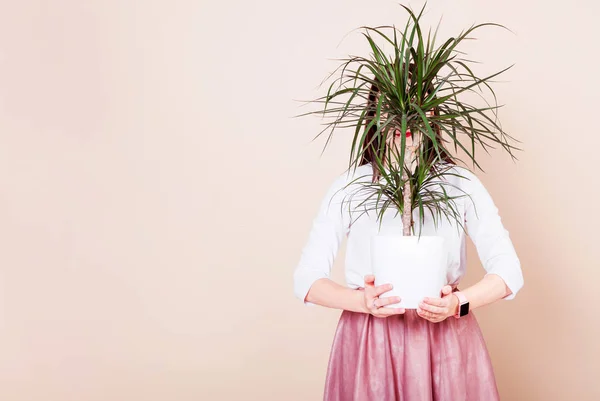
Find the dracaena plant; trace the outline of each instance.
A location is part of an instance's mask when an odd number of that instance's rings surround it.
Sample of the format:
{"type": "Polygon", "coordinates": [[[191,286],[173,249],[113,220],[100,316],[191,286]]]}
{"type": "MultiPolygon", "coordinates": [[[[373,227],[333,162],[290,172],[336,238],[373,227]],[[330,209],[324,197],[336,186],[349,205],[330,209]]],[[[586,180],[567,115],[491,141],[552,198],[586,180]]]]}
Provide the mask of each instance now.
{"type": "Polygon", "coordinates": [[[425,209],[430,211],[436,227],[440,218],[454,219],[463,230],[462,217],[458,211],[455,200],[468,194],[456,187],[459,194],[451,195],[448,186],[452,186],[445,178],[450,175],[462,177],[453,166],[458,162],[467,164],[451,154],[449,148],[453,147],[455,152],[460,148],[472,164],[483,171],[476,159],[476,149],[479,145],[488,153],[487,147],[494,148],[497,143],[515,159],[512,150],[521,150],[509,143],[516,140],[503,131],[498,121],[496,96],[490,84],[492,79],[513,66],[482,78],[475,75],[468,64],[474,62],[459,57],[458,45],[477,29],[486,26],[505,27],[494,23],[484,23],[472,26],[457,36],[448,38],[439,48],[435,44],[439,23],[432,37],[430,28],[426,40],[419,24],[426,2],[418,16],[405,6],[401,5],[410,15],[402,31],[394,26],[360,27],[372,51],[369,58],[354,56],[347,58],[327,79],[341,69],[340,75],[330,85],[325,96],[309,101],[323,106],[318,110],[297,115],[317,114],[333,118],[314,139],[330,129],[324,151],[336,128],[354,128],[349,164],[349,169],[371,162],[374,172],[371,182],[364,182],[360,176],[343,187],[359,183],[368,194],[360,204],[365,212],[375,208],[379,221],[389,206],[401,213],[404,228],[403,235],[415,234],[412,210],[419,209],[419,220],[423,222],[425,209]],[[466,93],[474,93],[482,98],[487,106],[479,107],[466,103],[463,98],[466,93]],[[482,88],[489,90],[495,100],[492,106],[480,92],[482,88]],[[393,49],[392,55],[387,55],[375,39],[381,40],[393,49]]]}

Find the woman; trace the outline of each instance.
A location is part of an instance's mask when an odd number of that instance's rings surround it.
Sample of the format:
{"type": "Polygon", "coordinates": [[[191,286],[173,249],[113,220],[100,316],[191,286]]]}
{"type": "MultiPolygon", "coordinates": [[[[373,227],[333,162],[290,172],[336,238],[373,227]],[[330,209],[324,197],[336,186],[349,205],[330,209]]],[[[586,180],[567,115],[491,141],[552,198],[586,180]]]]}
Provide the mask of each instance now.
{"type": "MultiPolygon", "coordinates": [[[[500,399],[487,347],[473,310],[499,300],[512,300],[523,285],[523,277],[519,259],[492,198],[476,175],[464,168],[455,165],[448,154],[443,159],[464,178],[450,176],[450,181],[470,195],[456,202],[463,214],[466,231],[474,243],[486,273],[480,281],[459,291],[457,285],[466,272],[466,234],[447,220],[440,219],[435,227],[431,218],[426,218],[422,228],[423,235],[443,235],[448,246],[447,284],[441,289],[439,298],[424,298],[417,309],[382,307],[399,302],[401,298],[384,296],[391,288],[390,284],[375,285],[375,277],[371,274],[369,238],[377,232],[379,223],[375,213],[362,213],[358,219],[352,221],[353,201],[360,203],[361,198],[347,183],[362,175],[376,181],[379,176],[369,152],[365,152],[362,164],[353,172],[345,172],[334,179],[321,203],[294,274],[294,293],[307,305],[319,305],[342,310],[332,345],[326,377],[324,401],[494,401],[500,399]],[[347,237],[345,272],[347,287],[330,280],[329,275],[343,237],[347,237]]],[[[400,131],[386,140],[387,147],[400,145],[400,131]]],[[[382,225],[397,224],[399,217],[383,216],[382,225]]],[[[409,140],[407,131],[407,146],[418,146],[420,138],[409,140]]],[[[377,100],[377,87],[373,85],[369,101],[377,100]]],[[[439,127],[435,127],[437,134],[441,138],[439,127]]]]}

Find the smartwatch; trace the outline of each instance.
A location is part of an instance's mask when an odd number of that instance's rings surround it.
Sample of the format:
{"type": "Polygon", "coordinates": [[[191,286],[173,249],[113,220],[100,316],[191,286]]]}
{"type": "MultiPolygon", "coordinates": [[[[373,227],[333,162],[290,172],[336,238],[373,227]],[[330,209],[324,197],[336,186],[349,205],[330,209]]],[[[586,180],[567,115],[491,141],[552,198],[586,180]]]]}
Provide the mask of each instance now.
{"type": "Polygon", "coordinates": [[[457,312],[454,316],[455,318],[459,318],[468,314],[469,312],[469,301],[468,301],[463,293],[459,291],[454,291],[453,294],[455,294],[459,300],[458,310],[457,312]]]}

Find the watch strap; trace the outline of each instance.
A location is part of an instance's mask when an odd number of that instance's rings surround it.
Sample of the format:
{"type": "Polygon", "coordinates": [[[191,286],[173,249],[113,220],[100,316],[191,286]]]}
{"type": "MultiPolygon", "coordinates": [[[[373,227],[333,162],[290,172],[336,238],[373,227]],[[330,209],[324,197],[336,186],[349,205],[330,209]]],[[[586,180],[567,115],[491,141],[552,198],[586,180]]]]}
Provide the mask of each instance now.
{"type": "Polygon", "coordinates": [[[467,314],[469,310],[468,305],[469,307],[469,303],[467,299],[463,293],[459,291],[455,291],[452,293],[458,297],[459,303],[457,312],[454,316],[455,318],[459,318],[467,314]]]}

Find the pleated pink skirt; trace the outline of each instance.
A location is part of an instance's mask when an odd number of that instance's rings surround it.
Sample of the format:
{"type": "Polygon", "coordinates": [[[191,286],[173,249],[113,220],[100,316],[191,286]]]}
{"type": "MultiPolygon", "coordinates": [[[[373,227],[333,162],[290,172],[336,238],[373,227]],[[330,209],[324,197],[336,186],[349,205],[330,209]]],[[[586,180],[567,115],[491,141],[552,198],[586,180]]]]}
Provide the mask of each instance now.
{"type": "Polygon", "coordinates": [[[342,311],[333,341],[326,377],[324,401],[498,401],[499,396],[490,357],[476,317],[471,313],[458,319],[451,317],[437,323],[431,322],[419,316],[415,309],[407,309],[405,314],[382,318],[365,313],[342,311]]]}

